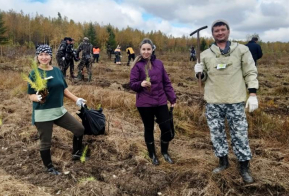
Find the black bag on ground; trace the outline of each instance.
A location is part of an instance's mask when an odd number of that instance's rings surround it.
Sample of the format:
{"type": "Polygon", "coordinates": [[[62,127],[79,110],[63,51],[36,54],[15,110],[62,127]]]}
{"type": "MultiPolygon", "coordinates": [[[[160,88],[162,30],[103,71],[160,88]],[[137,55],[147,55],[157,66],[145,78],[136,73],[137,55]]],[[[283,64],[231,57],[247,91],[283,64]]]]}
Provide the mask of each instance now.
{"type": "Polygon", "coordinates": [[[102,108],[98,109],[100,110],[88,109],[86,105],[84,105],[79,111],[81,112],[76,114],[82,119],[82,123],[85,129],[84,134],[85,135],[97,135],[104,134],[105,130],[105,117],[103,113],[102,112],[102,108]]]}
{"type": "Polygon", "coordinates": [[[173,111],[174,107],[170,107],[169,114],[169,119],[167,121],[163,122],[158,122],[158,120],[156,120],[157,123],[161,126],[162,126],[161,124],[165,123],[169,123],[170,125],[170,130],[164,133],[162,133],[164,134],[160,137],[163,138],[167,141],[166,142],[172,141],[170,140],[174,139],[175,133],[173,118],[173,111]]]}

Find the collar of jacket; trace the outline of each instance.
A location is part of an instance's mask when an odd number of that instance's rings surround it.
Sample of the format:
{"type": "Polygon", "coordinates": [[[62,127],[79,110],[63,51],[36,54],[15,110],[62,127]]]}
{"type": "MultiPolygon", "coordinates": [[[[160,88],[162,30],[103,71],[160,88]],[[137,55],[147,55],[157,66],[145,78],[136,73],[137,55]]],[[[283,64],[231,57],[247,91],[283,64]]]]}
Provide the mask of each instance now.
{"type": "Polygon", "coordinates": [[[216,44],[212,44],[210,47],[210,49],[216,56],[216,58],[219,58],[221,56],[230,56],[231,53],[237,48],[239,44],[235,42],[231,42],[230,49],[228,53],[223,55],[222,53],[221,53],[220,49],[216,44]]]}

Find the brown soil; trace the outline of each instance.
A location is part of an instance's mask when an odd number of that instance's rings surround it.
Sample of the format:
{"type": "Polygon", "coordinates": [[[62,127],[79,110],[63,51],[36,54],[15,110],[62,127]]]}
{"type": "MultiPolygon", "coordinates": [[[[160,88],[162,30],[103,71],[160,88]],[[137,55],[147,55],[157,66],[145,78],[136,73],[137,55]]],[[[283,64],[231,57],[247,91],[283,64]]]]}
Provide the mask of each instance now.
{"type": "MultiPolygon", "coordinates": [[[[193,74],[192,66],[187,61],[182,67],[181,71],[177,65],[164,61],[167,69],[178,97],[178,106],[175,111],[176,137],[170,144],[170,153],[176,164],[171,165],[165,162],[160,153],[159,136],[159,129],[156,125],[155,137],[157,152],[160,162],[160,166],[153,166],[150,162],[146,149],[143,136],[143,126],[134,105],[135,95],[129,88],[129,67],[123,65],[119,66],[104,61],[99,64],[93,64],[93,81],[89,83],[87,81],[75,82],[68,81],[69,89],[75,94],[88,100],[88,105],[94,106],[101,101],[107,120],[106,134],[99,136],[85,136],[84,143],[90,147],[90,158],[84,163],[71,161],[72,141],[72,134],[64,129],[55,126],[52,141],[52,157],[54,164],[63,174],[59,176],[50,175],[45,172],[38,150],[39,139],[35,127],[31,125],[31,103],[28,99],[25,90],[26,86],[19,76],[19,72],[7,65],[0,67],[0,114],[3,124],[0,128],[0,195],[128,195],[182,195],[186,196],[197,195],[289,195],[289,153],[288,142],[282,142],[275,138],[266,137],[266,129],[253,120],[263,112],[281,123],[288,119],[289,94],[284,90],[276,92],[277,87],[286,86],[289,82],[288,72],[279,71],[285,69],[289,69],[286,65],[272,68],[262,64],[258,65],[261,90],[259,94],[260,106],[259,113],[248,115],[250,141],[253,157],[250,165],[255,182],[249,185],[244,184],[239,174],[238,167],[238,161],[231,150],[229,156],[231,167],[220,174],[212,174],[212,170],[218,164],[218,160],[213,153],[209,133],[204,116],[204,103],[193,74]]],[[[69,100],[65,100],[65,108],[78,119],[76,114],[78,107],[69,100]]],[[[288,131],[288,126],[283,128],[288,131]]]]}

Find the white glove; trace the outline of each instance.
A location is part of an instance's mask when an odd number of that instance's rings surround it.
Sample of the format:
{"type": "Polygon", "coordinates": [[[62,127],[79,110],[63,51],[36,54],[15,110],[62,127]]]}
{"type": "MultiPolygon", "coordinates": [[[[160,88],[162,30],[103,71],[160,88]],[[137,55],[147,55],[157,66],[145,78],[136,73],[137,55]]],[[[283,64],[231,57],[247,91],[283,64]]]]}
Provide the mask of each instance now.
{"type": "Polygon", "coordinates": [[[196,63],[194,67],[194,70],[196,74],[198,73],[202,73],[204,69],[204,66],[202,62],[200,63],[196,63]]]}
{"type": "Polygon", "coordinates": [[[84,106],[86,101],[87,100],[85,100],[82,98],[78,98],[76,102],[76,105],[80,107],[84,106]]]}
{"type": "Polygon", "coordinates": [[[249,96],[249,97],[246,103],[246,107],[247,109],[249,105],[249,112],[252,112],[258,108],[258,103],[257,96],[249,96]]]}
{"type": "Polygon", "coordinates": [[[42,99],[42,96],[38,94],[38,90],[36,93],[37,102],[38,101],[39,103],[42,99]]]}
{"type": "Polygon", "coordinates": [[[63,62],[65,59],[65,57],[62,57],[63,62]]]}

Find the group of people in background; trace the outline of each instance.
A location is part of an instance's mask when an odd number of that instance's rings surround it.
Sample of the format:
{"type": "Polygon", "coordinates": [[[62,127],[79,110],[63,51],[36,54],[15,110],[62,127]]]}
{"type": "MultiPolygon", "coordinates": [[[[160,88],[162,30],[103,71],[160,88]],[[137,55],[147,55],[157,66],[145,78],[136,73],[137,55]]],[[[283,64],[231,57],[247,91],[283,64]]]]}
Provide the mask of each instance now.
{"type": "Polygon", "coordinates": [[[91,81],[92,75],[91,67],[93,62],[92,57],[96,58],[98,62],[99,52],[97,57],[96,52],[92,49],[96,49],[89,43],[89,40],[86,36],[75,51],[74,47],[74,41],[73,39],[69,37],[65,37],[61,42],[59,46],[57,51],[56,58],[58,65],[64,77],[66,77],[66,72],[69,67],[70,67],[70,78],[72,79],[76,78],[79,80],[83,80],[84,78],[84,67],[86,68],[88,76],[88,81],[91,81]],[[77,78],[74,74],[74,61],[80,61],[80,62],[77,67],[78,71],[77,78]],[[79,53],[82,52],[82,58],[79,58],[79,53]]]}
{"type": "MultiPolygon", "coordinates": [[[[130,64],[130,61],[133,60],[134,62],[135,58],[135,53],[132,47],[130,45],[126,47],[126,51],[128,58],[127,66],[131,65],[130,64]]],[[[115,59],[114,58],[115,64],[120,65],[121,65],[121,56],[122,58],[121,51],[121,47],[119,44],[114,51],[115,59]]],[[[107,53],[110,55],[111,55],[111,53],[107,53]]],[[[109,57],[110,59],[110,56],[109,57]]]]}
{"type": "MultiPolygon", "coordinates": [[[[210,47],[201,53],[200,63],[195,64],[194,69],[196,78],[200,78],[204,85],[204,98],[206,102],[206,116],[215,155],[219,160],[219,164],[212,172],[218,174],[229,167],[229,149],[225,129],[225,119],[227,119],[230,131],[233,151],[238,159],[241,177],[247,184],[254,181],[249,170],[250,162],[252,155],[249,144],[248,133],[248,125],[245,112],[245,108],[252,112],[258,108],[257,91],[259,84],[257,78],[257,72],[256,61],[263,55],[253,38],[247,46],[228,40],[230,32],[230,27],[228,22],[224,20],[215,20],[211,26],[212,35],[215,41],[210,47]],[[247,98],[247,91],[250,96],[247,98]]],[[[67,97],[75,102],[79,106],[83,106],[86,101],[72,94],[67,88],[65,77],[68,66],[72,65],[70,54],[74,54],[73,59],[79,60],[79,54],[82,50],[82,57],[78,67],[78,73],[77,77],[81,77],[84,67],[86,67],[90,82],[91,78],[91,63],[98,62],[100,49],[91,45],[86,37],[74,53],[73,46],[73,39],[66,37],[60,44],[57,54],[57,59],[60,69],[51,65],[52,52],[50,47],[46,45],[37,47],[36,56],[40,71],[46,71],[53,79],[48,81],[49,94],[46,100],[46,104],[41,104],[42,97],[29,86],[28,93],[33,105],[32,121],[35,125],[40,135],[40,153],[44,164],[49,172],[53,174],[59,174],[52,164],[50,152],[52,131],[52,125],[56,124],[73,132],[74,136],[73,143],[73,159],[78,160],[81,153],[81,144],[84,127],[72,117],[63,106],[63,96],[67,97]]],[[[139,44],[140,55],[136,56],[132,47],[127,45],[126,51],[128,58],[127,66],[133,59],[133,63],[130,75],[130,88],[136,92],[136,105],[144,126],[144,139],[151,162],[155,165],[159,165],[159,160],[155,151],[154,124],[156,117],[161,133],[160,142],[163,159],[170,164],[175,163],[168,152],[170,138],[167,133],[171,132],[171,128],[168,106],[168,101],[173,109],[176,105],[177,98],[168,75],[162,61],[156,58],[154,52],[156,48],[151,39],[146,38],[139,44]]],[[[121,48],[119,44],[114,51],[116,64],[121,64],[121,48]]],[[[195,61],[195,48],[191,47],[191,56],[195,61]]],[[[112,49],[108,45],[107,54],[111,55],[112,49]]],[[[34,73],[29,73],[32,79],[34,73]]],[[[73,78],[73,67],[71,75],[73,78]]]]}
{"type": "MultiPolygon", "coordinates": [[[[84,37],[83,41],[80,44],[77,49],[74,49],[74,39],[69,37],[65,37],[61,42],[57,50],[56,59],[59,67],[64,76],[66,77],[66,73],[69,67],[70,69],[70,78],[72,79],[77,78],[77,80],[84,80],[84,68],[86,68],[88,76],[88,81],[92,81],[92,63],[99,63],[100,49],[97,45],[93,47],[88,38],[84,37]],[[77,67],[78,69],[78,73],[76,77],[74,74],[74,61],[80,61],[77,67]],[[79,58],[79,53],[82,52],[82,58],[79,58]]],[[[118,44],[114,51],[109,44],[107,47],[107,54],[109,59],[111,59],[111,54],[115,55],[114,63],[121,66],[121,46],[118,44]]],[[[135,55],[133,48],[131,46],[127,46],[126,51],[128,58],[127,66],[129,66],[131,61],[134,61],[135,55]]]]}

